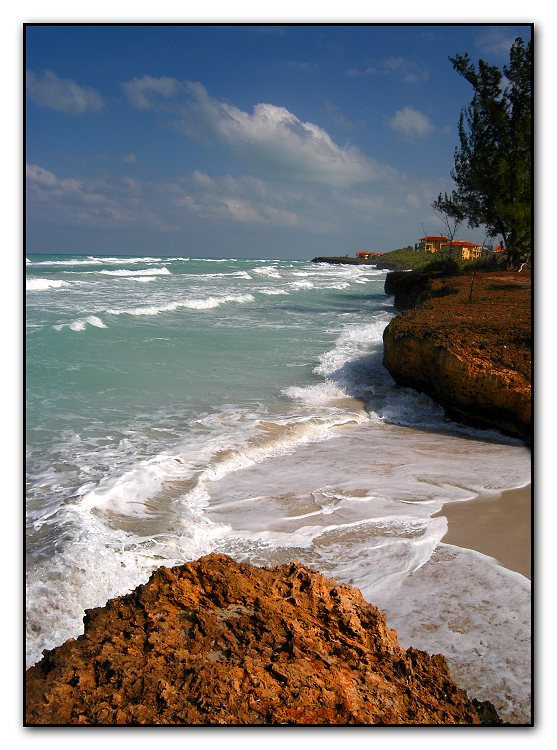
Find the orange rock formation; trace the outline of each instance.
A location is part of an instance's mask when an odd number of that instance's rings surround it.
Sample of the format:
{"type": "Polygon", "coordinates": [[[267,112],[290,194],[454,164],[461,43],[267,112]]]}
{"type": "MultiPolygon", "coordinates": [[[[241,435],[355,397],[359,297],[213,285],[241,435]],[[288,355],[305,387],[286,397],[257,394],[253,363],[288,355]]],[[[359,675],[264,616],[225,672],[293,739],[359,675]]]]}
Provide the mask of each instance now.
{"type": "Polygon", "coordinates": [[[485,427],[494,427],[505,433],[529,442],[531,437],[531,316],[530,271],[478,273],[471,275],[446,277],[437,275],[392,273],[387,277],[386,292],[395,295],[395,305],[400,309],[409,308],[390,322],[384,333],[384,364],[398,384],[425,392],[444,407],[449,415],[457,420],[485,427]]]}
{"type": "Polygon", "coordinates": [[[210,555],[195,562],[172,568],[161,568],[129,595],[109,601],[106,606],[86,612],[84,635],[44,654],[42,661],[27,671],[27,724],[210,725],[294,724],[299,725],[355,724],[500,724],[492,704],[473,701],[452,682],[444,657],[398,646],[395,632],[387,627],[385,614],[365,601],[358,589],[339,585],[295,562],[270,569],[239,564],[222,555],[210,555]]]}

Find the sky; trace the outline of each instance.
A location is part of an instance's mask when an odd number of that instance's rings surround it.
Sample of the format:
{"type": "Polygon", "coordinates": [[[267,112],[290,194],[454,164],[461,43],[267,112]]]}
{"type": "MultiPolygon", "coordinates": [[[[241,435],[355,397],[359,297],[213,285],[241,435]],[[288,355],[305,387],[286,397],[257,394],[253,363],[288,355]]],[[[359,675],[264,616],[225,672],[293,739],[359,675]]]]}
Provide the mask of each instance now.
{"type": "MultiPolygon", "coordinates": [[[[447,234],[446,228],[430,206],[440,192],[450,191],[459,116],[472,97],[471,86],[455,72],[448,57],[467,52],[475,63],[481,58],[502,68],[515,37],[530,38],[529,25],[486,24],[272,25],[30,25],[26,26],[24,46],[25,67],[26,253],[164,254],[203,257],[307,258],[317,255],[352,255],[358,250],[386,251],[414,244],[423,234],[447,234]]],[[[461,239],[485,242],[485,231],[464,226],[456,234],[461,239]]]]}

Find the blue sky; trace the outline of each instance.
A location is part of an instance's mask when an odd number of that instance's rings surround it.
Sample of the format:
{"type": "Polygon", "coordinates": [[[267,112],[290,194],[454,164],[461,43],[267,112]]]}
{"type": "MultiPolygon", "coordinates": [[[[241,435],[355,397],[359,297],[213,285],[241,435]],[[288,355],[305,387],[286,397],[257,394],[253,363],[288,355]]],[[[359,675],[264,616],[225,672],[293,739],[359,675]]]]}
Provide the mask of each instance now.
{"type": "MultiPolygon", "coordinates": [[[[430,206],[440,191],[449,190],[459,114],[471,99],[471,87],[453,70],[448,57],[464,52],[502,67],[515,37],[529,38],[531,27],[503,25],[314,25],[267,26],[27,26],[25,41],[27,201],[27,252],[69,252],[289,258],[310,258],[317,254],[351,254],[360,249],[384,251],[414,243],[423,233],[438,234],[445,228],[430,206]]],[[[484,241],[485,233],[461,227],[460,238],[484,241]]]]}

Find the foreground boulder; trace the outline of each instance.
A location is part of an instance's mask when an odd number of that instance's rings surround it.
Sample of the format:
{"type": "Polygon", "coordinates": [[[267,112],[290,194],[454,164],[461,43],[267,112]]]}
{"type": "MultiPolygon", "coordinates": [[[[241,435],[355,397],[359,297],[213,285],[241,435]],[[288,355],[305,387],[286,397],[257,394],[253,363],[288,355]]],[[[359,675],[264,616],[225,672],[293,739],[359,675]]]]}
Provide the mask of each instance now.
{"type": "Polygon", "coordinates": [[[500,724],[492,704],[473,701],[451,681],[444,657],[412,649],[402,650],[382,611],[367,603],[357,589],[340,585],[295,562],[270,569],[240,564],[223,555],[212,554],[188,565],[158,569],[147,582],[126,596],[110,600],[105,607],[86,611],[84,635],[46,653],[41,661],[27,671],[27,724],[136,724],[207,725],[296,724],[500,724]]]}
{"type": "Polygon", "coordinates": [[[494,272],[460,276],[392,273],[387,276],[385,292],[395,296],[395,307],[403,311],[384,330],[384,365],[398,384],[425,392],[443,406],[449,415],[456,420],[482,427],[494,428],[529,443],[531,438],[531,279],[529,271],[519,272],[494,272]]]}

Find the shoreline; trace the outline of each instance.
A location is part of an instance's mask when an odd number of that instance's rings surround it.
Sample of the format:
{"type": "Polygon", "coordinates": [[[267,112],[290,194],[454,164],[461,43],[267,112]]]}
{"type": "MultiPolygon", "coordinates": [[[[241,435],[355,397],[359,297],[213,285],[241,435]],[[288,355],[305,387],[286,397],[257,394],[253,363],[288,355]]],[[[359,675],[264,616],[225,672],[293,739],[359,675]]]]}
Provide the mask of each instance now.
{"type": "Polygon", "coordinates": [[[507,490],[498,495],[482,494],[469,501],[448,503],[433,517],[447,517],[448,529],[441,542],[479,552],[495,559],[501,565],[526,577],[531,580],[531,506],[532,502],[531,483],[523,487],[507,490]]]}

